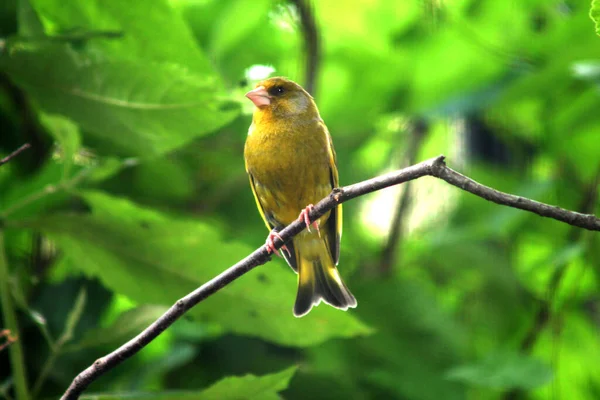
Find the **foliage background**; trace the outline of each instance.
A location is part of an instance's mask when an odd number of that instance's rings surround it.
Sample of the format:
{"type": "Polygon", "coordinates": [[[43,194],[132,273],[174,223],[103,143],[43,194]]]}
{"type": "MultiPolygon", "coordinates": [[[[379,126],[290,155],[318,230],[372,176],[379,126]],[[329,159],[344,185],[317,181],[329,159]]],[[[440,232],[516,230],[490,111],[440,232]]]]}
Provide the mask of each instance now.
{"type": "MultiPolygon", "coordinates": [[[[56,398],[80,370],[133,336],[177,300],[262,244],[267,233],[256,211],[243,166],[242,150],[253,107],[243,96],[266,67],[302,83],[305,69],[304,43],[296,5],[280,0],[76,0],[7,0],[0,5],[0,152],[6,155],[26,141],[33,147],[0,169],[0,276],[3,328],[18,329],[18,340],[0,353],[0,396],[56,398]]],[[[160,392],[165,398],[414,399],[600,398],[600,355],[599,236],[527,213],[491,204],[427,177],[410,186],[410,190],[391,189],[347,203],[340,268],[359,301],[358,309],[345,313],[321,306],[301,320],[291,315],[296,279],[281,260],[261,266],[202,303],[143,351],[94,383],[88,392],[134,394],[141,399],[160,392]]],[[[322,49],[314,96],[334,137],[343,186],[443,152],[453,167],[494,188],[584,212],[599,214],[600,144],[600,45],[586,2],[550,0],[413,0],[409,1],[326,0],[313,2],[322,49]]]]}

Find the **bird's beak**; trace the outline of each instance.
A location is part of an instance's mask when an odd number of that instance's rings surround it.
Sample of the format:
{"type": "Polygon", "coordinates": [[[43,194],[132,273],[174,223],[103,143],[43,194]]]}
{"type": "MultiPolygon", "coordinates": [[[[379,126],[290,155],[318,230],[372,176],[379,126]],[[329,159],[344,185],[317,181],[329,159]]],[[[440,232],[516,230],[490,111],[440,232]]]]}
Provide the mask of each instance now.
{"type": "Polygon", "coordinates": [[[248,92],[245,96],[253,102],[256,107],[266,106],[270,105],[271,101],[269,94],[264,86],[258,86],[258,87],[248,92]]]}

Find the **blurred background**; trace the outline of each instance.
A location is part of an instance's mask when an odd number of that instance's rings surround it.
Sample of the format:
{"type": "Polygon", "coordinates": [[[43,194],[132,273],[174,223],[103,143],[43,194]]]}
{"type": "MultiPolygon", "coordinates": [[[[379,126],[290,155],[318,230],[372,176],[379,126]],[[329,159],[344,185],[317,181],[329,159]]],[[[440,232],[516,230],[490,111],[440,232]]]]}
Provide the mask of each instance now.
{"type": "MultiPolygon", "coordinates": [[[[0,155],[7,155],[26,142],[32,147],[0,168],[0,281],[3,329],[0,356],[0,396],[6,399],[58,398],[77,373],[142,330],[177,300],[262,245],[268,233],[258,215],[244,169],[243,148],[253,106],[243,95],[261,78],[282,74],[304,85],[314,96],[334,139],[342,186],[445,153],[449,166],[493,188],[585,213],[599,214],[600,146],[600,40],[589,17],[590,1],[560,0],[350,0],[342,1],[226,0],[3,0],[0,4],[0,155]]],[[[596,399],[600,398],[600,236],[529,213],[496,205],[429,177],[346,202],[340,269],[358,300],[358,307],[345,313],[322,305],[300,320],[292,316],[297,278],[281,259],[255,269],[193,309],[144,350],[99,379],[86,393],[107,393],[99,398],[232,399],[596,399]]]]}

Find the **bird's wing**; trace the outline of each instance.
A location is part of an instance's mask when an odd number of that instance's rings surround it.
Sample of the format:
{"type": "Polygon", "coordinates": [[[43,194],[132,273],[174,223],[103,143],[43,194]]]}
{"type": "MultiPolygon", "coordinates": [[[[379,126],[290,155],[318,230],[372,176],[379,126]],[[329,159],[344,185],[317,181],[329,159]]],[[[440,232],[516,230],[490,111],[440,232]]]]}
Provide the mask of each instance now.
{"type": "MultiPolygon", "coordinates": [[[[261,202],[260,198],[257,193],[257,182],[246,164],[246,170],[248,174],[251,188],[260,214],[268,229],[272,231],[273,229],[278,230],[282,229],[284,226],[272,216],[272,214],[265,210],[265,208],[261,202]]],[[[281,253],[288,264],[296,273],[297,271],[297,264],[296,255],[292,239],[285,243],[289,253],[285,251],[281,251],[281,253]]]]}
{"type": "MultiPolygon", "coordinates": [[[[327,233],[326,240],[335,265],[338,264],[340,253],[340,247],[342,231],[342,205],[340,204],[331,210],[329,219],[327,221],[327,233]]],[[[339,184],[336,155],[333,145],[331,136],[325,124],[322,121],[321,124],[328,139],[328,149],[329,159],[330,177],[332,188],[337,188],[339,184]]]]}

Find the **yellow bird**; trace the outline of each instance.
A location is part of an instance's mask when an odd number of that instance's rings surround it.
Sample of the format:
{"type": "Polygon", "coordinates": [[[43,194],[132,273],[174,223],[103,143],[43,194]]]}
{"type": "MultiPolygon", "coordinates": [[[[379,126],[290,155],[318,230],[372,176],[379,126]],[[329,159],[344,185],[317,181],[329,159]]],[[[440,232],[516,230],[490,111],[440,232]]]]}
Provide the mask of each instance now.
{"type": "Polygon", "coordinates": [[[356,307],[356,300],[344,283],[336,267],[339,259],[342,228],[342,206],[338,206],[311,224],[307,215],[312,205],[328,195],[334,187],[338,187],[338,174],[335,154],[328,129],[321,118],[314,100],[300,85],[281,77],[275,77],[263,81],[245,95],[256,105],[244,150],[246,169],[259,211],[270,232],[266,242],[269,252],[277,252],[272,241],[280,235],[276,232],[297,219],[303,220],[308,227],[287,243],[282,252],[286,261],[298,275],[298,291],[293,311],[296,318],[305,315],[322,300],[329,305],[344,310],[356,307]]]}

